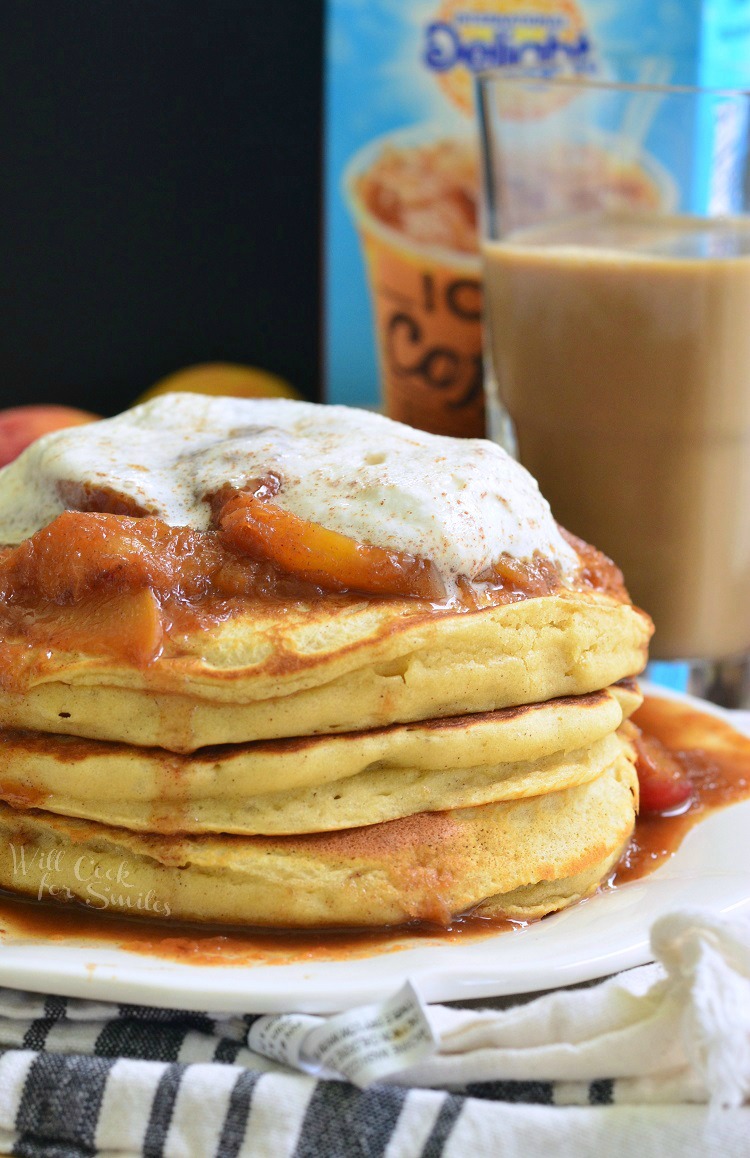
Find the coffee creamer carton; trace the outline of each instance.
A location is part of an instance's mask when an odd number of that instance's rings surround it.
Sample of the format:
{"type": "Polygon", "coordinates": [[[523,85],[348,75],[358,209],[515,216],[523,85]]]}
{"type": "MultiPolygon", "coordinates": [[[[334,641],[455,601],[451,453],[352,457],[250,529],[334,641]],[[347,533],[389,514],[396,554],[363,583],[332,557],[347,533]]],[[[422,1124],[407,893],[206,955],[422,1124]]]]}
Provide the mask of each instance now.
{"type": "MultiPolygon", "coordinates": [[[[474,117],[475,74],[489,68],[632,82],[730,87],[750,84],[750,0],[448,0],[329,0],[327,9],[325,166],[324,333],[326,398],[332,402],[382,407],[393,417],[435,432],[470,436],[484,434],[481,279],[477,236],[479,168],[474,117]]],[[[723,192],[700,188],[700,173],[691,175],[695,191],[690,204],[680,194],[686,183],[675,135],[665,126],[625,167],[610,146],[618,127],[603,123],[599,140],[587,146],[587,174],[596,163],[606,195],[624,206],[691,210],[723,192]]],[[[746,125],[696,126],[705,157],[722,148],[722,138],[746,132],[746,125]]],[[[644,99],[640,111],[644,138],[654,116],[654,103],[644,99]]],[[[559,196],[552,155],[548,187],[559,196]]],[[[555,117],[547,95],[538,117],[555,117]]]]}

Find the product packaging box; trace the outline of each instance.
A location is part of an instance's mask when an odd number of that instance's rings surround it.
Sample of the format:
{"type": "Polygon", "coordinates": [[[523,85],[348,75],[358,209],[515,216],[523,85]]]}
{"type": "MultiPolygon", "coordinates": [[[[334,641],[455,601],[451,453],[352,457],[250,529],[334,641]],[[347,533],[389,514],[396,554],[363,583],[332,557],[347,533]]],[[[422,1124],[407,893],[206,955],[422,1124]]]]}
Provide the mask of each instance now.
{"type": "MultiPolygon", "coordinates": [[[[730,87],[750,84],[750,0],[328,0],[326,37],[324,385],[327,401],[380,407],[396,418],[435,432],[472,436],[484,433],[482,373],[481,279],[477,237],[479,171],[473,111],[474,74],[491,67],[632,82],[730,87]]],[[[639,109],[644,147],[625,164],[611,145],[619,126],[608,123],[605,106],[598,140],[586,142],[586,165],[600,167],[602,188],[626,207],[642,206],[688,211],[729,198],[736,173],[726,173],[726,188],[706,187],[699,171],[685,175],[666,125],[656,122],[658,100],[646,94],[639,109]]],[[[744,124],[696,125],[704,157],[721,150],[729,136],[746,132],[744,124]]],[[[550,189],[561,196],[550,156],[550,189]]],[[[555,108],[543,107],[539,117],[554,118],[555,108]]]]}

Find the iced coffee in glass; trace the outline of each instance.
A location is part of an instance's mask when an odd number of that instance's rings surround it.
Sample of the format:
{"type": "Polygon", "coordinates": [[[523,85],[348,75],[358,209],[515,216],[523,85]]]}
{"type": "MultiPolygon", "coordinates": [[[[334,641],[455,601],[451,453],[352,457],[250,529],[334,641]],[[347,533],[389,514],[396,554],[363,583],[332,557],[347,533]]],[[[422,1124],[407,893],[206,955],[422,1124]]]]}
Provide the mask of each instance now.
{"type": "Polygon", "coordinates": [[[480,81],[480,111],[486,160],[483,261],[491,391],[489,416],[495,433],[512,438],[521,461],[535,474],[560,523],[610,553],[622,568],[633,598],[654,617],[653,656],[692,661],[696,671],[725,663],[728,671],[750,648],[750,221],[747,213],[748,96],[740,93],[485,76],[480,81]],[[527,97],[534,108],[549,89],[567,98],[550,117],[506,115],[527,97]],[[598,150],[606,152],[606,162],[591,159],[598,150]],[[503,98],[512,85],[513,101],[503,98]]]}

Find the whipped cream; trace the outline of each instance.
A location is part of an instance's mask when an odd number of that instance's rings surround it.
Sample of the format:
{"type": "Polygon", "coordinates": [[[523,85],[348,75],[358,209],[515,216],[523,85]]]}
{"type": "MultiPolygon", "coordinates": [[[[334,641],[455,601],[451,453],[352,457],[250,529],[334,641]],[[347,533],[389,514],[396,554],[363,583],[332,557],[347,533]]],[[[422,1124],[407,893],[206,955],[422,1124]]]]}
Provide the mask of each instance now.
{"type": "Polygon", "coordinates": [[[281,488],[274,501],[292,513],[365,543],[430,558],[446,576],[477,576],[504,553],[525,560],[537,552],[560,563],[564,577],[572,575],[580,561],[561,535],[533,477],[498,446],[485,440],[465,440],[427,434],[368,411],[285,400],[252,400],[184,394],[164,395],[108,420],[58,431],[40,438],[0,473],[0,543],[20,543],[71,505],[70,495],[77,488],[107,488],[172,525],[205,529],[211,524],[207,497],[227,484],[240,488],[271,473],[281,478],[281,488]]]}

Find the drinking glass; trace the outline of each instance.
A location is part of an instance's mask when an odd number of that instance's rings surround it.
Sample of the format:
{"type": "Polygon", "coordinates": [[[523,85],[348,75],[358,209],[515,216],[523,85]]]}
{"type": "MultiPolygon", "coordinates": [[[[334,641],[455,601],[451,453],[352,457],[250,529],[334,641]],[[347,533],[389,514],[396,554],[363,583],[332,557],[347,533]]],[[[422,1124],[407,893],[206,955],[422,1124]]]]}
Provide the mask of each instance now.
{"type": "Polygon", "coordinates": [[[732,706],[747,702],[750,641],[750,217],[748,213],[748,93],[487,73],[477,80],[484,188],[482,225],[487,397],[491,433],[535,475],[559,522],[616,559],[635,602],[651,614],[655,623],[652,658],[689,663],[692,689],[732,706]]]}

